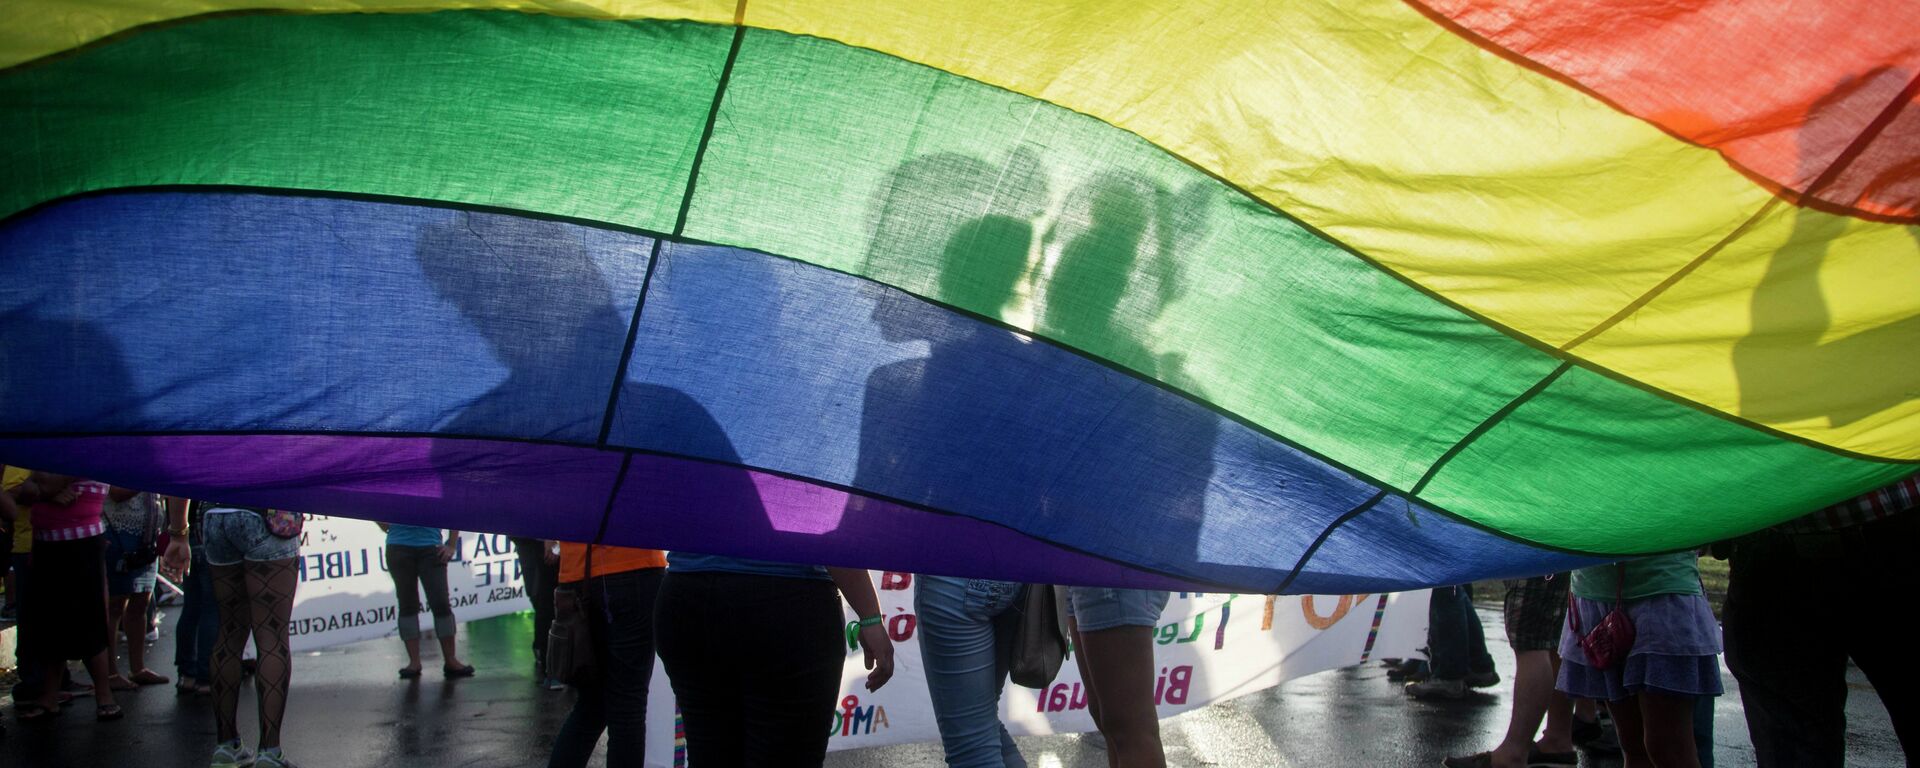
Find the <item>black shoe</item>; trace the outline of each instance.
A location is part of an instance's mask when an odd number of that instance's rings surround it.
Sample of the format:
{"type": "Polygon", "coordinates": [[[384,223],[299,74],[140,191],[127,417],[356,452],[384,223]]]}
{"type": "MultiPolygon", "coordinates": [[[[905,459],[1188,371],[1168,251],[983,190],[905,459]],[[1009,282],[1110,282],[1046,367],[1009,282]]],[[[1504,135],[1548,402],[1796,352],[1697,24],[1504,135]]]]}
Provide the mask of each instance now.
{"type": "Polygon", "coordinates": [[[1576,747],[1600,754],[1617,754],[1621,752],[1617,737],[1610,729],[1604,726],[1598,721],[1583,721],[1576,718],[1571,733],[1571,739],[1576,747]]]}
{"type": "Polygon", "coordinates": [[[1397,667],[1388,670],[1387,677],[1389,681],[1398,682],[1418,682],[1427,679],[1430,675],[1430,668],[1428,662],[1418,659],[1407,659],[1397,667]]]}

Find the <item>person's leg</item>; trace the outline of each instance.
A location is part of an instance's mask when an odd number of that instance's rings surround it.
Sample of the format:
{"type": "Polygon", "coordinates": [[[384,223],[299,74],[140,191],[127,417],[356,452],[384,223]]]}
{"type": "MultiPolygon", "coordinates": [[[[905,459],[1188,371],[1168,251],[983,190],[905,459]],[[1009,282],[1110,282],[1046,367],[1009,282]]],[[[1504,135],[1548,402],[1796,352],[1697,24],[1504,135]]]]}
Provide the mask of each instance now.
{"type": "Polygon", "coordinates": [[[443,669],[451,673],[465,673],[468,667],[458,656],[456,642],[458,624],[453,611],[448,592],[448,565],[439,561],[437,554],[430,554],[419,566],[420,582],[432,614],[436,638],[442,652],[443,669]]]}
{"type": "Polygon", "coordinates": [[[1085,645],[1078,650],[1086,656],[1085,667],[1091,679],[1097,681],[1089,697],[1098,696],[1103,720],[1102,734],[1107,738],[1111,763],[1119,768],[1156,768],[1165,764],[1154,697],[1155,675],[1153,649],[1153,626],[1119,626],[1105,629],[1081,632],[1080,636],[1085,645]]]}
{"type": "Polygon", "coordinates": [[[602,608],[595,617],[605,639],[603,655],[606,683],[603,690],[608,747],[606,766],[610,768],[638,768],[644,764],[647,699],[655,658],[654,610],[664,569],[652,568],[614,574],[598,579],[602,608]]]}
{"type": "MultiPolygon", "coordinates": [[[[719,582],[721,573],[676,573],[669,571],[663,580],[656,606],[655,626],[657,650],[680,709],[690,764],[719,768],[745,765],[746,733],[740,717],[744,709],[741,688],[746,676],[741,670],[748,660],[732,658],[729,633],[746,631],[740,621],[756,621],[756,614],[743,610],[735,617],[727,601],[737,596],[728,593],[719,582]]],[[[773,626],[767,633],[754,632],[750,642],[757,650],[761,645],[777,649],[795,634],[795,628],[773,626]]]]}
{"type": "Polygon", "coordinates": [[[250,625],[257,654],[255,680],[260,728],[259,748],[265,750],[277,748],[280,744],[281,728],[290,686],[291,666],[289,643],[290,616],[298,582],[297,559],[291,557],[261,562],[249,561],[244,563],[245,586],[250,606],[250,625]]]}
{"type": "Polygon", "coordinates": [[[155,681],[156,674],[147,667],[145,653],[146,634],[149,627],[148,612],[150,593],[144,591],[125,597],[121,628],[126,639],[129,679],[138,684],[161,684],[169,681],[163,679],[155,681]]]}
{"type": "MultiPolygon", "coordinates": [[[[1484,678],[1490,676],[1497,682],[1494,663],[1486,643],[1483,624],[1473,604],[1471,584],[1461,585],[1461,600],[1467,631],[1467,652],[1468,672],[1470,676],[1484,678]]],[[[1488,686],[1494,683],[1483,683],[1488,686]]]]}
{"type": "Polygon", "coordinates": [[[176,642],[174,663],[179,686],[189,689],[203,679],[195,656],[198,646],[198,629],[201,609],[198,580],[203,576],[201,560],[196,556],[192,561],[180,584],[182,591],[181,609],[177,613],[174,633],[176,642]]]}
{"type": "MultiPolygon", "coordinates": [[[[757,653],[738,648],[736,663],[743,665],[740,725],[745,743],[743,759],[747,766],[819,766],[824,762],[835,710],[848,714],[839,697],[840,679],[847,655],[839,593],[831,582],[816,579],[740,576],[730,576],[727,591],[743,604],[743,614],[754,616],[748,635],[758,638],[757,653]]],[[[861,703],[853,713],[864,713],[871,703],[861,703]]],[[[850,733],[857,723],[843,723],[842,729],[850,733]]],[[[690,764],[703,764],[689,753],[690,764]]]]}
{"type": "MultiPolygon", "coordinates": [[[[569,715],[556,735],[548,764],[550,768],[584,768],[590,760],[600,738],[607,727],[606,686],[610,681],[607,675],[596,674],[572,682],[576,696],[569,715]]],[[[587,616],[596,669],[604,671],[607,658],[605,624],[598,618],[606,614],[598,599],[597,580],[572,584],[561,599],[566,604],[560,607],[570,615],[579,612],[587,616]]]]}
{"type": "Polygon", "coordinates": [[[1847,560],[1853,572],[1844,577],[1850,585],[1873,585],[1872,589],[1840,587],[1830,594],[1845,594],[1850,602],[1841,621],[1847,622],[1842,632],[1849,655],[1870,681],[1883,704],[1906,756],[1920,756],[1920,689],[1912,684],[1908,644],[1904,633],[1888,631],[1882,614],[1885,595],[1912,595],[1920,592],[1920,568],[1913,563],[1912,543],[1920,539],[1920,511],[1910,511],[1887,520],[1863,526],[1848,542],[1847,560]]]}
{"type": "Polygon", "coordinates": [[[223,744],[238,740],[237,719],[237,704],[243,679],[241,658],[247,639],[251,618],[251,610],[248,604],[246,580],[242,564],[211,566],[211,579],[218,612],[219,628],[211,659],[211,668],[215,701],[216,740],[223,744]]]}
{"type": "Polygon", "coordinates": [[[544,676],[544,663],[547,636],[552,620],[552,590],[554,586],[548,576],[544,550],[545,544],[543,540],[516,537],[512,539],[523,582],[523,589],[533,609],[534,617],[533,635],[531,644],[534,652],[536,676],[544,676]]]}
{"type": "Polygon", "coordinates": [[[1713,768],[1714,724],[1716,696],[1694,696],[1692,732],[1699,768],[1713,768]]]}
{"type": "Polygon", "coordinates": [[[1694,737],[1694,696],[1647,690],[1636,696],[1644,746],[1652,765],[1662,768],[1700,768],[1694,737]]]}
{"type": "Polygon", "coordinates": [[[408,662],[402,671],[403,676],[417,676],[422,667],[420,644],[421,630],[419,616],[421,605],[418,585],[422,566],[418,547],[388,545],[386,549],[389,574],[394,583],[397,602],[397,628],[408,656],[408,662]]]}
{"type": "MultiPolygon", "coordinates": [[[[1548,651],[1540,650],[1516,652],[1512,705],[1509,726],[1502,742],[1493,752],[1494,766],[1524,766],[1535,737],[1554,697],[1554,668],[1548,651]]],[[[1571,751],[1570,743],[1558,751],[1571,751]]]]}
{"type": "MultiPolygon", "coordinates": [[[[1556,753],[1572,752],[1575,748],[1572,736],[1576,708],[1572,699],[1554,688],[1550,692],[1545,716],[1545,726],[1537,743],[1541,752],[1556,753]]],[[[1560,660],[1556,652],[1548,651],[1551,674],[1548,685],[1552,689],[1552,680],[1557,680],[1560,660]]],[[[1516,672],[1516,687],[1519,682],[1516,672]]],[[[1589,711],[1592,705],[1588,702],[1589,711]]]]}
{"type": "MultiPolygon", "coordinates": [[[[1071,655],[1082,680],[1087,708],[1097,733],[1103,738],[1103,744],[1107,733],[1107,727],[1104,723],[1099,703],[1099,697],[1096,689],[1097,683],[1089,669],[1086,655],[1083,651],[1085,642],[1078,625],[1077,616],[1069,616],[1068,621],[1070,638],[1074,652],[1071,655]]],[[[1109,768],[1117,765],[1117,756],[1110,749],[1106,751],[1109,768]]]]}
{"type": "Polygon", "coordinates": [[[1429,614],[1429,649],[1433,680],[1456,681],[1464,680],[1470,665],[1470,643],[1466,615],[1472,608],[1460,586],[1437,587],[1432,590],[1429,614]]]}
{"type": "Polygon", "coordinates": [[[1838,768],[1844,762],[1846,656],[1843,637],[1819,622],[1809,620],[1793,606],[1820,604],[1859,585],[1845,585],[1832,592],[1821,591],[1829,586],[1821,574],[1826,569],[1845,569],[1840,561],[1803,561],[1787,537],[1763,535],[1739,542],[1733,555],[1723,622],[1726,664],[1737,680],[1757,762],[1761,768],[1783,767],[1838,768]]]}
{"type": "MultiPolygon", "coordinates": [[[[107,603],[108,607],[108,631],[106,663],[105,667],[109,684],[123,690],[135,687],[119,669],[118,660],[114,651],[126,618],[129,601],[129,595],[109,595],[107,603]]],[[[144,632],[138,635],[128,633],[128,642],[129,670],[138,670],[138,666],[131,663],[135,647],[144,641],[144,632]]]]}
{"type": "Polygon", "coordinates": [[[1017,583],[923,575],[917,578],[914,600],[918,639],[928,688],[948,767],[953,768],[999,767],[1008,765],[1001,738],[1005,730],[999,718],[999,701],[1005,675],[993,613],[1003,610],[1009,599],[1004,593],[1019,588],[1017,583]]]}
{"type": "Polygon", "coordinates": [[[1621,700],[1608,702],[1606,705],[1616,729],[1622,752],[1623,768],[1655,768],[1647,751],[1641,711],[1637,696],[1631,696],[1621,700]]]}

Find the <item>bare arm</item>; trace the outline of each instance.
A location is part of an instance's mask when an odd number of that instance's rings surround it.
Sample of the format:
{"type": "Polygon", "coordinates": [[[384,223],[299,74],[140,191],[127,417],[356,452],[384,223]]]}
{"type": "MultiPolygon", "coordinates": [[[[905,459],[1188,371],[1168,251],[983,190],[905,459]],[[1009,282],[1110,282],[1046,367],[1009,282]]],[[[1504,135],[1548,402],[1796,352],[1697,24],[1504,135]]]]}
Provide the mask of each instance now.
{"type": "Polygon", "coordinates": [[[191,555],[188,539],[188,513],[190,501],[181,497],[163,496],[162,500],[167,512],[167,531],[169,535],[169,543],[162,561],[163,568],[175,576],[183,575],[189,566],[191,555]]]}
{"type": "MultiPolygon", "coordinates": [[[[858,634],[860,644],[864,651],[866,668],[871,670],[866,687],[869,691],[878,690],[891,678],[894,668],[892,641],[882,623],[862,624],[858,634]]],[[[863,619],[881,616],[881,610],[868,572],[863,569],[836,568],[830,567],[828,571],[832,579],[856,614],[863,619]]]]}

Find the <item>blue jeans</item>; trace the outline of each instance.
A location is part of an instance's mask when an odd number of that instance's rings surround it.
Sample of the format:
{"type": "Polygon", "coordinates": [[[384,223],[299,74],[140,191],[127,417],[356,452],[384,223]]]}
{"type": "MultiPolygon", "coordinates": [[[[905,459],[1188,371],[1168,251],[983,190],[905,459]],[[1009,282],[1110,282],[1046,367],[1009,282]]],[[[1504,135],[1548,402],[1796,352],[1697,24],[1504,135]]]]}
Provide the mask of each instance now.
{"type": "Polygon", "coordinates": [[[915,595],[915,608],[924,671],[948,766],[955,768],[1023,768],[1026,764],[999,717],[999,698],[1008,676],[1008,664],[1024,586],[1020,583],[920,575],[915,595]]]}
{"type": "Polygon", "coordinates": [[[211,571],[202,547],[193,548],[189,571],[182,585],[183,605],[176,624],[176,666],[181,676],[193,678],[199,684],[211,684],[210,661],[219,626],[218,608],[213,595],[211,571]]]}
{"type": "Polygon", "coordinates": [[[649,568],[594,577],[581,585],[591,624],[595,671],[591,679],[575,681],[577,698],[570,715],[555,738],[549,768],[578,768],[586,766],[603,731],[608,735],[607,768],[643,765],[647,696],[655,658],[654,609],[665,569],[649,568]]]}
{"type": "Polygon", "coordinates": [[[1432,591],[1429,613],[1429,649],[1433,679],[1442,680],[1463,680],[1468,674],[1493,672],[1495,666],[1486,646],[1482,624],[1473,607],[1471,584],[1452,587],[1435,587],[1432,591]]]}

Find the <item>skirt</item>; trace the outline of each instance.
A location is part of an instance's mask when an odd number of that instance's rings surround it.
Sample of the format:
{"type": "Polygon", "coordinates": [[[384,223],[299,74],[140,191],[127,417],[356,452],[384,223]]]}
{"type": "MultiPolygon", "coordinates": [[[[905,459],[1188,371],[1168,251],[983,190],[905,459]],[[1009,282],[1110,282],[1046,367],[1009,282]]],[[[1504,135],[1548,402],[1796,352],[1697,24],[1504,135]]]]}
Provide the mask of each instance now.
{"type": "MultiPolygon", "coordinates": [[[[1721,650],[1720,630],[1705,595],[1669,595],[1626,601],[1624,608],[1635,629],[1633,645],[1625,662],[1605,671],[1591,666],[1570,625],[1564,625],[1559,650],[1562,660],[1556,687],[1571,696],[1615,702],[1649,690],[1676,695],[1717,696],[1723,693],[1718,656],[1721,650]]],[[[1595,601],[1577,597],[1573,600],[1583,633],[1596,625],[1613,609],[1613,601],[1595,601]]]]}
{"type": "Polygon", "coordinates": [[[52,663],[87,659],[108,648],[107,577],[104,559],[105,539],[99,535],[74,541],[34,541],[32,567],[22,588],[19,610],[19,653],[22,658],[52,663]]]}

